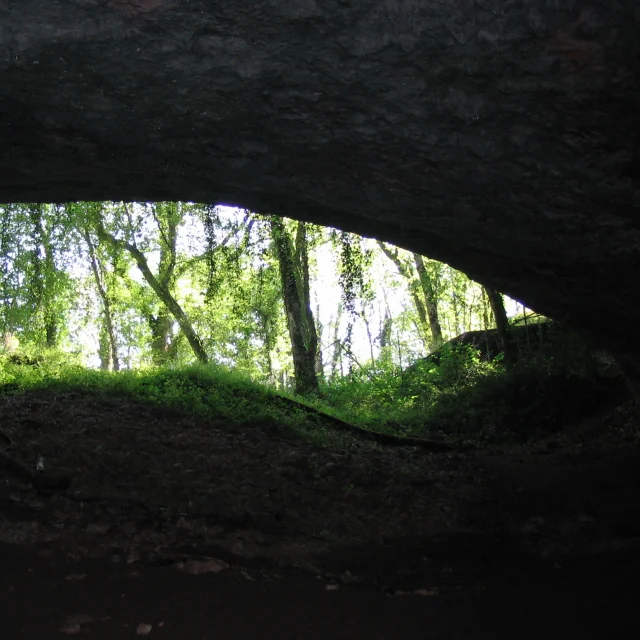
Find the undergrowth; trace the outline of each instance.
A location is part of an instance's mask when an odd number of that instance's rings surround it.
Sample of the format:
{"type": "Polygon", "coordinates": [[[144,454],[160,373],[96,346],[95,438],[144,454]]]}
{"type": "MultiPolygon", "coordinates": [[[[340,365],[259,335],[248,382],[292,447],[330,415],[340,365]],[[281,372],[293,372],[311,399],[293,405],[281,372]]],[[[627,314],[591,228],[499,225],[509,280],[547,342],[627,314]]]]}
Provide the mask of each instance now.
{"type": "Polygon", "coordinates": [[[247,378],[226,369],[212,365],[196,365],[175,369],[152,369],[111,373],[58,362],[51,362],[46,360],[34,365],[15,364],[8,362],[0,363],[0,388],[4,393],[25,390],[43,390],[59,392],[75,391],[113,396],[123,396],[209,420],[222,420],[237,424],[252,422],[276,423],[290,427],[297,426],[304,418],[304,412],[291,407],[285,409],[273,400],[278,394],[272,390],[254,383],[247,378]]]}
{"type": "Polygon", "coordinates": [[[221,366],[205,365],[112,373],[83,368],[67,355],[54,352],[0,355],[0,393],[14,393],[22,390],[71,391],[126,397],[190,415],[199,419],[237,425],[258,424],[276,429],[283,435],[300,436],[319,445],[343,449],[354,444],[353,436],[324,426],[321,417],[305,409],[305,405],[369,430],[408,436],[456,438],[481,442],[527,439],[554,432],[596,410],[620,392],[620,381],[605,382],[598,380],[564,339],[561,346],[551,347],[523,360],[508,374],[499,359],[489,363],[479,362],[478,353],[468,346],[443,351],[437,364],[426,359],[417,362],[407,371],[401,371],[384,358],[321,387],[318,397],[300,399],[253,382],[244,376],[221,366]]]}
{"type": "Polygon", "coordinates": [[[357,371],[323,388],[325,401],[347,420],[372,430],[410,436],[454,438],[481,442],[524,441],[552,434],[617,401],[627,394],[621,377],[602,379],[595,371],[589,350],[580,338],[570,333],[561,333],[545,347],[527,354],[507,373],[500,357],[491,362],[481,362],[476,351],[468,345],[442,350],[438,365],[426,358],[417,362],[408,370],[402,371],[388,364],[380,363],[357,371]]]}

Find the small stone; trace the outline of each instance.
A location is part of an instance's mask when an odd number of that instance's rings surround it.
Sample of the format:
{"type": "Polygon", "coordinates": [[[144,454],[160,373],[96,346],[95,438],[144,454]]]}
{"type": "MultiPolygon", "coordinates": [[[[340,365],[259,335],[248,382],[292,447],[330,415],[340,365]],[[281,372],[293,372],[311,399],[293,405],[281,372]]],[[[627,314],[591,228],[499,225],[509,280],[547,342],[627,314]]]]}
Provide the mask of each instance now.
{"type": "Polygon", "coordinates": [[[73,616],[68,617],[64,624],[60,629],[60,632],[69,635],[78,635],[82,630],[82,625],[88,624],[93,622],[93,617],[83,614],[78,614],[73,616]]]}
{"type": "Polygon", "coordinates": [[[178,570],[187,573],[195,575],[200,575],[210,573],[216,573],[229,568],[228,564],[221,560],[213,558],[207,558],[209,559],[195,560],[189,560],[185,562],[180,562],[175,565],[178,570]]]}
{"type": "Polygon", "coordinates": [[[97,522],[99,523],[91,523],[87,525],[86,532],[92,535],[104,535],[109,530],[110,526],[108,523],[103,523],[97,522]]]}

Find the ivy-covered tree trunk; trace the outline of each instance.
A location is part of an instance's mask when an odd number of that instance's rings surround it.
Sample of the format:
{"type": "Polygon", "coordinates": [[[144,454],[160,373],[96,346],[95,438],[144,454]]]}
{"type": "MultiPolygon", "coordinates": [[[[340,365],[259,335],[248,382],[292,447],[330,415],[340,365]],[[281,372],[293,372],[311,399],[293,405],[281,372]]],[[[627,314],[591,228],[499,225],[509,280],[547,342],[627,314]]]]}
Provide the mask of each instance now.
{"type": "Polygon", "coordinates": [[[333,333],[331,367],[331,379],[333,380],[337,377],[338,369],[340,369],[340,373],[342,373],[342,345],[339,338],[339,332],[343,309],[343,305],[340,301],[338,304],[335,321],[333,327],[333,333]]]}
{"type": "Polygon", "coordinates": [[[315,393],[318,389],[318,381],[316,373],[316,356],[318,345],[317,333],[309,298],[309,278],[307,242],[304,222],[298,222],[295,246],[282,218],[270,217],[270,225],[273,244],[280,269],[282,289],[293,358],[295,381],[295,392],[299,394],[315,393]]]}
{"type": "Polygon", "coordinates": [[[120,367],[117,345],[116,334],[111,306],[111,301],[104,280],[104,272],[100,264],[96,249],[88,229],[85,226],[82,230],[82,234],[87,245],[91,266],[99,296],[102,304],[103,318],[103,326],[100,333],[99,346],[99,353],[101,360],[101,369],[118,371],[120,367]]]}
{"type": "Polygon", "coordinates": [[[444,343],[438,312],[436,295],[433,285],[422,256],[413,252],[413,256],[422,292],[424,297],[432,339],[432,347],[434,350],[440,347],[444,343]]]}
{"type": "Polygon", "coordinates": [[[100,359],[100,369],[104,371],[109,371],[114,370],[110,340],[104,321],[103,320],[100,327],[98,339],[98,355],[100,359]]]}
{"type": "Polygon", "coordinates": [[[383,319],[379,337],[380,347],[382,351],[391,345],[391,339],[393,324],[393,318],[389,309],[387,308],[383,319]]]}
{"type": "MultiPolygon", "coordinates": [[[[177,260],[177,240],[178,226],[182,219],[181,205],[173,202],[157,203],[151,205],[152,214],[158,228],[160,253],[156,279],[162,289],[170,292],[173,284],[177,260]]],[[[148,313],[147,318],[151,332],[151,344],[152,360],[155,365],[162,366],[177,357],[177,349],[172,347],[173,337],[172,333],[173,325],[173,318],[166,305],[162,305],[156,314],[148,313]]]]}
{"type": "Polygon", "coordinates": [[[274,375],[272,352],[272,341],[270,323],[263,318],[261,318],[262,322],[261,328],[263,333],[263,351],[267,377],[269,384],[274,385],[276,384],[276,378],[274,375]]]}
{"type": "Polygon", "coordinates": [[[45,343],[48,348],[54,348],[57,346],[60,333],[60,319],[53,304],[55,295],[55,289],[56,269],[54,255],[54,250],[49,239],[45,236],[43,239],[44,263],[45,271],[45,283],[46,293],[44,313],[45,343]]]}
{"type": "Polygon", "coordinates": [[[317,303],[315,316],[316,324],[316,332],[318,341],[318,345],[316,349],[315,369],[317,378],[320,382],[324,382],[325,378],[323,351],[321,345],[324,328],[320,321],[320,305],[317,303]]]}
{"type": "Polygon", "coordinates": [[[413,254],[414,267],[410,261],[402,257],[397,247],[391,247],[379,241],[378,245],[389,260],[393,262],[401,276],[406,280],[409,291],[418,315],[421,328],[421,336],[426,347],[433,351],[440,347],[443,342],[442,330],[439,319],[435,291],[422,257],[417,254],[413,254]]]}
{"type": "Polygon", "coordinates": [[[152,360],[154,365],[159,366],[167,364],[172,358],[173,353],[171,349],[171,333],[173,322],[171,315],[165,309],[161,309],[157,315],[150,314],[147,319],[151,332],[151,342],[152,360]]]}
{"type": "Polygon", "coordinates": [[[483,327],[486,330],[490,328],[489,315],[489,310],[490,306],[487,293],[486,288],[482,287],[481,288],[482,317],[483,327]]]}
{"type": "Polygon", "coordinates": [[[491,306],[496,324],[499,343],[503,351],[505,367],[509,370],[512,366],[514,361],[514,351],[509,329],[509,325],[502,294],[492,288],[484,287],[491,306]]]}
{"type": "Polygon", "coordinates": [[[33,299],[34,309],[41,317],[41,330],[44,329],[44,340],[46,347],[53,348],[57,345],[59,333],[59,319],[54,306],[55,296],[55,288],[57,272],[55,264],[54,251],[48,229],[45,225],[44,214],[44,205],[40,204],[29,205],[29,213],[32,225],[32,276],[30,289],[33,299]]]}

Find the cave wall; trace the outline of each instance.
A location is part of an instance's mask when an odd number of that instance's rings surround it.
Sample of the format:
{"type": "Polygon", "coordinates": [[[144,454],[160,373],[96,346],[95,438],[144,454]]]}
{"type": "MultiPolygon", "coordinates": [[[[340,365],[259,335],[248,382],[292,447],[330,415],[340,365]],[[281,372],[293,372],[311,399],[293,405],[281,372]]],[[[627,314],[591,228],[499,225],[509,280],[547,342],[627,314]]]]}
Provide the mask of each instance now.
{"type": "Polygon", "coordinates": [[[551,316],[570,321],[600,334],[614,348],[640,363],[635,331],[640,324],[637,284],[640,279],[640,11],[637,0],[238,0],[224,3],[197,0],[0,0],[0,201],[66,201],[74,199],[183,200],[230,204],[331,225],[390,241],[448,263],[551,316]]]}

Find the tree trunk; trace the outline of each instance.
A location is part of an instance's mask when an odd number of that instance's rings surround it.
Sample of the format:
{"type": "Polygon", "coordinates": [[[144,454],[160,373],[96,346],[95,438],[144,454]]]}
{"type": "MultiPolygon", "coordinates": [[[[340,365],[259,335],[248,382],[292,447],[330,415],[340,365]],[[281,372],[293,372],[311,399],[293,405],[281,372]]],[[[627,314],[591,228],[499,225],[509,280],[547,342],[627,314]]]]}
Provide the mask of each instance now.
{"type": "Polygon", "coordinates": [[[441,329],[438,317],[437,306],[433,292],[433,287],[421,257],[413,254],[416,269],[419,261],[422,266],[423,274],[418,270],[418,279],[415,279],[414,268],[409,261],[403,261],[397,248],[392,249],[378,240],[378,245],[389,260],[393,262],[399,274],[405,279],[422,328],[421,337],[426,347],[433,351],[439,347],[443,342],[441,329]],[[431,336],[430,345],[427,337],[431,336]],[[424,274],[424,283],[421,279],[424,274]]]}
{"type": "Polygon", "coordinates": [[[271,348],[273,344],[271,334],[271,328],[269,320],[266,313],[261,313],[260,318],[264,355],[264,359],[266,367],[269,384],[276,386],[277,382],[277,379],[274,374],[271,348]]]}
{"type": "Polygon", "coordinates": [[[188,317],[166,286],[161,286],[149,268],[146,259],[142,253],[127,243],[127,248],[136,261],[138,267],[148,283],[178,323],[185,335],[195,355],[200,362],[204,363],[208,363],[208,358],[201,341],[190,321],[188,317]]]}
{"type": "Polygon", "coordinates": [[[109,338],[105,325],[103,316],[103,321],[100,327],[98,342],[98,355],[100,359],[100,369],[103,371],[111,371],[113,368],[112,357],[109,338]]]}
{"type": "Polygon", "coordinates": [[[425,305],[420,296],[419,293],[420,286],[418,282],[412,281],[409,286],[411,296],[418,315],[418,323],[416,326],[419,336],[427,351],[432,351],[436,349],[431,338],[431,331],[429,326],[428,317],[425,305]]]}
{"type": "MultiPolygon", "coordinates": [[[[384,319],[383,319],[380,331],[379,339],[380,347],[380,360],[387,364],[392,364],[392,345],[391,345],[393,326],[393,318],[389,308],[387,307],[385,311],[384,319]]],[[[422,333],[419,326],[416,326],[419,335],[422,333]]]]}
{"type": "Polygon", "coordinates": [[[157,316],[151,315],[147,317],[152,336],[151,344],[153,364],[157,366],[163,366],[173,359],[173,354],[171,348],[171,341],[172,317],[165,309],[161,309],[157,316]]]}
{"type": "Polygon", "coordinates": [[[47,348],[54,348],[57,343],[59,331],[59,323],[53,303],[56,274],[54,255],[54,250],[51,243],[50,234],[45,227],[44,209],[42,204],[29,205],[29,214],[32,225],[32,240],[34,244],[32,262],[33,274],[30,288],[34,299],[34,306],[41,312],[44,331],[45,344],[47,348]]]}
{"type": "Polygon", "coordinates": [[[105,346],[103,343],[103,335],[100,336],[100,344],[99,349],[102,369],[118,371],[120,368],[117,346],[116,335],[112,316],[111,303],[106,288],[94,245],[88,230],[85,227],[82,231],[83,236],[88,248],[90,262],[96,285],[102,303],[103,309],[104,330],[108,342],[107,346],[108,354],[105,353],[105,346]]]}
{"type": "Polygon", "coordinates": [[[342,361],[341,357],[342,349],[339,337],[339,329],[342,316],[342,303],[339,302],[334,326],[333,337],[333,348],[331,364],[331,379],[333,379],[337,376],[338,367],[340,367],[340,372],[342,375],[342,361]]]}
{"type": "Polygon", "coordinates": [[[414,260],[419,280],[424,297],[427,311],[432,338],[433,348],[434,350],[440,347],[444,342],[437,307],[437,302],[433,285],[422,256],[416,253],[413,253],[414,260]]]}
{"type": "Polygon", "coordinates": [[[59,318],[53,306],[53,299],[55,286],[56,270],[54,254],[54,250],[48,236],[44,235],[42,245],[44,253],[45,279],[46,295],[44,312],[45,334],[46,346],[51,349],[57,346],[59,335],[59,318]]]}
{"type": "Polygon", "coordinates": [[[496,324],[498,340],[504,354],[505,369],[509,370],[513,366],[514,358],[513,345],[511,339],[508,320],[505,309],[502,294],[492,288],[484,287],[491,306],[496,324]]]}
{"type": "Polygon", "coordinates": [[[368,319],[363,305],[361,316],[365,325],[366,332],[369,346],[370,350],[370,359],[372,365],[375,361],[375,357],[374,342],[370,324],[369,319],[368,319]]]}
{"type": "Polygon", "coordinates": [[[14,335],[11,331],[6,330],[3,334],[3,346],[6,353],[14,353],[19,346],[19,341],[14,335]]]}
{"type": "Polygon", "coordinates": [[[391,338],[393,323],[393,318],[390,313],[389,309],[387,309],[384,317],[379,337],[381,350],[383,350],[391,345],[391,338]]]}
{"type": "Polygon", "coordinates": [[[487,292],[485,287],[481,287],[482,311],[483,327],[484,331],[490,328],[489,315],[489,309],[490,305],[489,304],[487,292]]]}
{"type": "Polygon", "coordinates": [[[318,344],[316,351],[315,369],[317,378],[320,382],[324,382],[325,378],[324,364],[322,344],[322,337],[324,330],[324,328],[320,321],[320,307],[317,303],[315,316],[316,322],[316,331],[318,340],[318,344]]]}
{"type": "Polygon", "coordinates": [[[309,279],[306,240],[303,222],[298,223],[295,252],[292,241],[281,218],[271,217],[270,223],[273,242],[280,268],[282,290],[292,350],[295,380],[295,394],[305,394],[317,392],[318,382],[315,369],[317,345],[317,335],[309,300],[309,279]]]}

